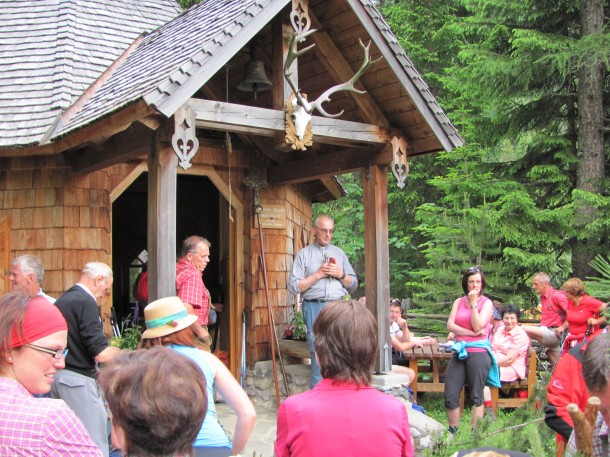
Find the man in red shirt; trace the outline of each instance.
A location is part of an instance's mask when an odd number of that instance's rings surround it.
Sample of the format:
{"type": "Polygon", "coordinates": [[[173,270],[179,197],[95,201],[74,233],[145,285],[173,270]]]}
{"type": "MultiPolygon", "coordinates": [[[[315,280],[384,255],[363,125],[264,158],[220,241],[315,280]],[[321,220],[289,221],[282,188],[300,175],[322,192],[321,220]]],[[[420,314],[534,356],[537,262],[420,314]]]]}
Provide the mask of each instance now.
{"type": "Polygon", "coordinates": [[[181,256],[176,267],[176,288],[178,297],[183,301],[189,313],[197,315],[198,319],[191,327],[201,343],[208,351],[212,341],[208,329],[208,316],[210,305],[210,294],[203,282],[202,275],[209,261],[211,243],[203,237],[194,235],[185,239],[182,245],[181,256]]]}
{"type": "Polygon", "coordinates": [[[546,354],[553,366],[554,366],[559,355],[561,339],[561,330],[556,329],[562,325],[565,320],[568,305],[567,298],[564,292],[556,290],[550,285],[550,280],[549,275],[543,272],[538,272],[533,277],[532,287],[540,297],[541,303],[541,321],[539,327],[535,326],[524,325],[523,328],[530,338],[542,343],[546,349],[546,354]]]}

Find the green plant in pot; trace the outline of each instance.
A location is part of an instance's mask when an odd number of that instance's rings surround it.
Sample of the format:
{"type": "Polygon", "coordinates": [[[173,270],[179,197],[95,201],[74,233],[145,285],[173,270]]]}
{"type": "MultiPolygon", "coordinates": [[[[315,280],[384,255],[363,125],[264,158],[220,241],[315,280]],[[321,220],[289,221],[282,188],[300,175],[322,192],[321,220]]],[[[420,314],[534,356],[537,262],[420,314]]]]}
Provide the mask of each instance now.
{"type": "Polygon", "coordinates": [[[290,324],[287,325],[284,334],[284,338],[287,339],[297,340],[304,341],[306,334],[307,330],[304,321],[302,310],[295,312],[291,320],[290,324]]]}

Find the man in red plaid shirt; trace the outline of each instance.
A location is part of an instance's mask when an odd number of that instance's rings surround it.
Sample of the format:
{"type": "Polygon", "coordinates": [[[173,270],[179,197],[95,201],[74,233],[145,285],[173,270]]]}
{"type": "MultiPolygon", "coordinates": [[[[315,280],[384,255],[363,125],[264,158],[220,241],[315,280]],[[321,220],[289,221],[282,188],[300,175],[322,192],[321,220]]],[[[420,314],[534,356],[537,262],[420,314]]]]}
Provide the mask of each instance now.
{"type": "Polygon", "coordinates": [[[210,248],[211,244],[207,239],[194,235],[185,239],[182,245],[181,253],[181,257],[176,266],[176,288],[178,297],[184,302],[187,309],[192,314],[197,315],[198,319],[191,327],[198,338],[205,348],[209,349],[212,341],[209,333],[207,329],[210,303],[210,296],[209,292],[203,283],[202,274],[209,262],[210,248]]]}

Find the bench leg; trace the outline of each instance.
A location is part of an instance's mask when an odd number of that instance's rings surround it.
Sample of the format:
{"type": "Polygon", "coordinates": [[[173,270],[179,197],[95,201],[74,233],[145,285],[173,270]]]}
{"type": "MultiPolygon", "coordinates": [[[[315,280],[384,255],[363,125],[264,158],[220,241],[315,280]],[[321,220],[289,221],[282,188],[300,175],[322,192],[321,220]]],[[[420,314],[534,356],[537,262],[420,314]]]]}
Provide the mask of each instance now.
{"type": "Polygon", "coordinates": [[[495,414],[497,415],[498,411],[498,405],[499,389],[495,387],[490,387],[492,406],[493,409],[495,414]]]}

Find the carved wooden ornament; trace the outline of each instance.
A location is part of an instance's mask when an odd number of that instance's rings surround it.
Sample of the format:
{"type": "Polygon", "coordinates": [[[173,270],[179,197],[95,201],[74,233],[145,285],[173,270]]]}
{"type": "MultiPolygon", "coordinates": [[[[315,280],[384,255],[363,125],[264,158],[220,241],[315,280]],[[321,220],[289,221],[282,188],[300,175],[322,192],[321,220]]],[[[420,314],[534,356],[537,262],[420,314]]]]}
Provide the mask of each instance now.
{"type": "Polygon", "coordinates": [[[409,172],[409,165],[407,159],[407,140],[403,137],[393,137],[391,141],[393,154],[393,157],[391,165],[392,172],[397,181],[397,186],[404,189],[406,178],[409,172]]]}
{"type": "Polygon", "coordinates": [[[175,126],[174,133],[172,137],[172,145],[175,152],[179,159],[179,166],[186,170],[192,166],[190,162],[198,150],[199,142],[196,136],[195,121],[195,111],[190,107],[182,107],[174,114],[175,122],[175,126]]]}

